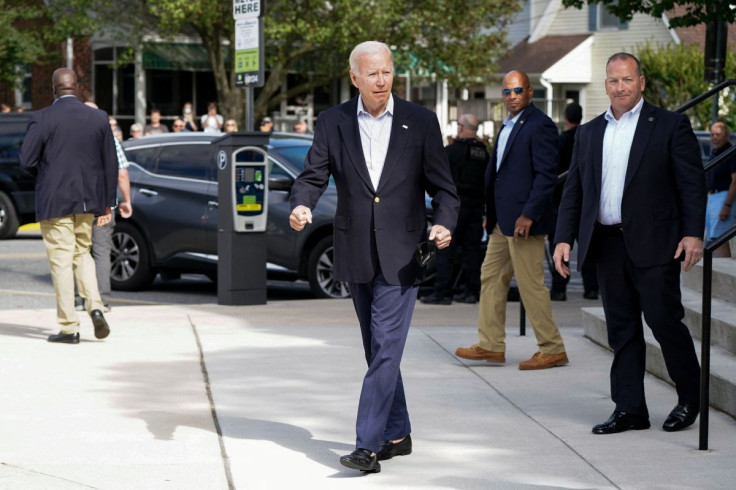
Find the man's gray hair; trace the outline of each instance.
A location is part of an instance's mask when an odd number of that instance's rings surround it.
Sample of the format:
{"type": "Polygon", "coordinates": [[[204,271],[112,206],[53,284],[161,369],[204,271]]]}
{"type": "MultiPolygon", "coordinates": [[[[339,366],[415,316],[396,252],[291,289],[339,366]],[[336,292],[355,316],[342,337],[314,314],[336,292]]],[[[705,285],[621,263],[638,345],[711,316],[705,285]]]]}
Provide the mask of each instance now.
{"type": "Polygon", "coordinates": [[[361,55],[370,54],[384,50],[388,52],[391,58],[392,69],[393,67],[393,55],[390,48],[384,43],[376,41],[366,41],[355,46],[349,57],[350,70],[355,73],[358,73],[358,60],[361,55]]]}

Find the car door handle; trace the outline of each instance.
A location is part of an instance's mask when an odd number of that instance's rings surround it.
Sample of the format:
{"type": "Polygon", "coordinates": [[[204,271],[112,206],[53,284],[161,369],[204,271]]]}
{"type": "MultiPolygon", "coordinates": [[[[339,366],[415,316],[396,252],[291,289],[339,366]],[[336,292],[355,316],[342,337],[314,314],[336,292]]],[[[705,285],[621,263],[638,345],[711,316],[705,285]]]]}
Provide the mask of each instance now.
{"type": "Polygon", "coordinates": [[[219,203],[216,201],[208,201],[208,205],[207,203],[209,209],[218,209],[219,207],[219,203]]]}
{"type": "Polygon", "coordinates": [[[142,188],[138,191],[142,194],[148,196],[156,196],[159,194],[156,191],[144,188],[142,188]]]}

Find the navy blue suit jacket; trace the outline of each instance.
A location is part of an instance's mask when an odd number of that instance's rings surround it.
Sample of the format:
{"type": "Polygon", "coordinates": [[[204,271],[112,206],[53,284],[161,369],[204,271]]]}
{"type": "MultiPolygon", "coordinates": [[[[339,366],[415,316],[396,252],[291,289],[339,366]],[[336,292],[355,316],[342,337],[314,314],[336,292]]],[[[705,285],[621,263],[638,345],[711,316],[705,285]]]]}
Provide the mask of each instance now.
{"type": "MultiPolygon", "coordinates": [[[[698,143],[687,117],[651,105],[645,102],[642,107],[631,148],[625,179],[621,208],[623,237],[627,253],[637,267],[649,267],[672,262],[679,241],[686,236],[703,237],[706,201],[704,172],[698,143]]],[[[576,239],[579,244],[577,264],[579,269],[588,255],[598,214],[601,194],[603,139],[607,122],[603,114],[577,129],[572,160],[560,207],[555,237],[555,243],[563,242],[572,245],[576,239]]]]}
{"type": "Polygon", "coordinates": [[[417,243],[427,239],[425,190],[431,195],[435,222],[453,231],[456,224],[459,204],[443,145],[437,116],[427,109],[394,96],[394,109],[391,134],[384,166],[378,187],[374,190],[363,154],[357,116],[357,97],[322,113],[317,121],[313,143],[305,161],[305,168],[293,186],[290,201],[292,208],[303,205],[313,209],[332,175],[336,183],[338,199],[334,227],[334,272],[336,280],[363,283],[373,280],[379,263],[387,283],[395,285],[411,285],[415,283],[419,270],[413,258],[417,243]]]}
{"type": "Polygon", "coordinates": [[[38,221],[75,214],[87,214],[101,215],[105,213],[105,208],[115,206],[118,171],[118,165],[113,138],[106,112],[85,105],[75,97],[61,97],[50,106],[32,113],[21,150],[20,158],[21,166],[36,176],[36,217],[38,221]]]}
{"type": "Polygon", "coordinates": [[[553,193],[557,180],[559,138],[557,128],[552,120],[531,103],[521,113],[508,138],[500,166],[497,171],[497,136],[486,172],[486,229],[490,232],[498,224],[502,233],[507,236],[513,236],[515,223],[522,214],[533,220],[529,235],[549,234],[554,231],[555,218],[552,206],[553,193]]]}

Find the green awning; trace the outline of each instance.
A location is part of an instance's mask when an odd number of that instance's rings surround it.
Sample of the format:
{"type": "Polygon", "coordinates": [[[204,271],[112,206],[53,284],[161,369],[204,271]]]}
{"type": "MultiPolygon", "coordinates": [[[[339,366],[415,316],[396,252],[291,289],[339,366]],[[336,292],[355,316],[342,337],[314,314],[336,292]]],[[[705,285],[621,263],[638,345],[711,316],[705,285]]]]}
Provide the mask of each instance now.
{"type": "MultiPolygon", "coordinates": [[[[211,65],[206,51],[202,45],[198,44],[172,43],[147,44],[143,50],[143,69],[172,70],[207,71],[211,71],[211,65]]],[[[227,46],[223,46],[223,50],[229,50],[227,46]]]]}

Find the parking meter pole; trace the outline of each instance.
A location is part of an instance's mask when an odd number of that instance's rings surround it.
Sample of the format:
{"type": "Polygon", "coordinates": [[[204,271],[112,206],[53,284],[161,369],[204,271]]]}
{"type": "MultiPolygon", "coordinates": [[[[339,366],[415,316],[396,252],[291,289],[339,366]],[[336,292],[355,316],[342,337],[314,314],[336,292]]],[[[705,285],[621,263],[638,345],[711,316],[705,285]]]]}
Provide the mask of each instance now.
{"type": "Polygon", "coordinates": [[[217,156],[218,188],[218,228],[217,241],[218,261],[217,295],[219,305],[253,305],[266,303],[266,239],[265,232],[267,216],[268,180],[266,147],[268,143],[268,135],[260,132],[229,133],[211,143],[218,146],[217,156]]]}
{"type": "Polygon", "coordinates": [[[254,131],[254,88],[251,84],[245,87],[245,131],[254,131]]]}

